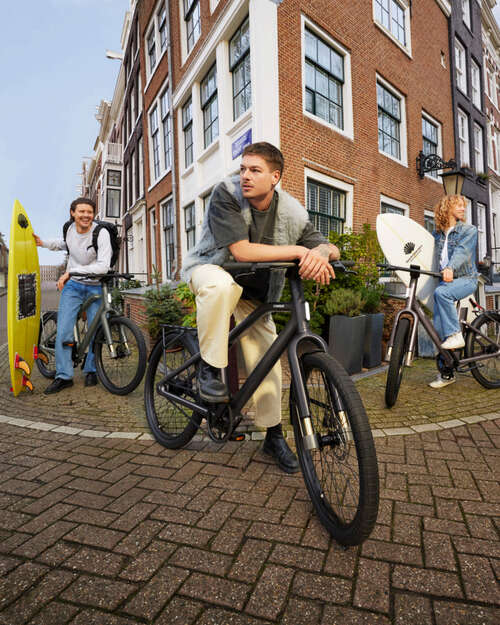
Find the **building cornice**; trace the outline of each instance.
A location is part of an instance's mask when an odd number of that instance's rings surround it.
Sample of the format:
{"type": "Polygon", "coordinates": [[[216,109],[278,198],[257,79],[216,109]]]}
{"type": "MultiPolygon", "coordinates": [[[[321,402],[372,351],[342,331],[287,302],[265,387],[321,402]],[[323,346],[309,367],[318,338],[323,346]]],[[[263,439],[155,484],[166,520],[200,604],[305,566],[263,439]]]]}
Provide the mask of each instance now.
{"type": "Polygon", "coordinates": [[[448,1],[450,0],[436,0],[436,2],[441,9],[445,15],[446,17],[450,17],[451,13],[451,2],[448,1]]]}
{"type": "MultiPolygon", "coordinates": [[[[500,28],[492,12],[491,0],[482,0],[481,13],[481,17],[483,29],[483,39],[486,35],[498,51],[500,47],[500,28]]],[[[492,5],[495,6],[496,2],[492,5]]]]}

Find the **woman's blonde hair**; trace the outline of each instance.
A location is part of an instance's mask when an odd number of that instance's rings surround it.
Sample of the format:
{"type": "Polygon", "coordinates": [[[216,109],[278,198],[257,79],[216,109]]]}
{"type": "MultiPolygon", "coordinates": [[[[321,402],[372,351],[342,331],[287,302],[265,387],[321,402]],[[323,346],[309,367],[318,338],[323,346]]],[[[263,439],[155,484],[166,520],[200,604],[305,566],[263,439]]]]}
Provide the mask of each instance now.
{"type": "Polygon", "coordinates": [[[465,198],[461,195],[444,195],[439,202],[434,208],[434,214],[436,230],[438,232],[443,232],[448,229],[450,221],[450,211],[459,203],[465,203],[465,198]]]}

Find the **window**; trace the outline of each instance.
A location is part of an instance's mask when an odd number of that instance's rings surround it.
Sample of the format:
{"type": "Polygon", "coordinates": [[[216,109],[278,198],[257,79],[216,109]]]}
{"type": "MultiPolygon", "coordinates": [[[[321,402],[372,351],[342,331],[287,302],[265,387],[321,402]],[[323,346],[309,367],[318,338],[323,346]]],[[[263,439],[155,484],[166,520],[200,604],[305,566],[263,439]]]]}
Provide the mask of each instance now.
{"type": "Polygon", "coordinates": [[[486,206],[481,203],[477,203],[477,217],[478,239],[478,258],[481,262],[487,254],[486,227],[486,206]]]}
{"type": "Polygon", "coordinates": [[[344,78],[344,57],[332,47],[328,45],[309,29],[305,29],[305,105],[306,111],[322,119],[340,129],[344,128],[343,96],[344,78]]]}
{"type": "Polygon", "coordinates": [[[470,166],[470,161],[469,137],[468,116],[460,109],[458,109],[458,137],[460,166],[470,166]]]}
{"type": "Polygon", "coordinates": [[[147,39],[147,50],[149,62],[149,71],[151,75],[156,65],[156,48],[155,33],[153,28],[147,39]]]}
{"type": "Polygon", "coordinates": [[[183,0],[184,4],[184,17],[186,24],[187,48],[187,52],[189,53],[198,39],[201,33],[200,3],[199,0],[183,0]]]}
{"type": "Polygon", "coordinates": [[[407,47],[407,24],[409,21],[409,13],[408,6],[404,3],[398,0],[374,0],[374,13],[375,21],[391,34],[402,46],[407,47]]]}
{"type": "MultiPolygon", "coordinates": [[[[440,154],[439,149],[439,137],[438,126],[430,121],[427,117],[423,116],[422,121],[423,151],[425,155],[432,154],[440,154]]],[[[427,175],[437,179],[438,175],[437,171],[430,171],[427,175]]]]}
{"type": "Polygon", "coordinates": [[[428,214],[427,211],[424,215],[424,226],[426,230],[432,234],[434,232],[435,228],[435,222],[434,215],[429,212],[428,214]]]}
{"type": "Polygon", "coordinates": [[[481,104],[480,81],[480,69],[476,62],[473,59],[471,62],[471,84],[472,100],[474,105],[479,109],[481,109],[481,104]]]}
{"type": "Polygon", "coordinates": [[[464,22],[468,27],[470,30],[471,28],[471,19],[470,4],[470,0],[461,0],[462,10],[462,18],[464,22]]]}
{"type": "Polygon", "coordinates": [[[478,123],[474,123],[473,127],[474,143],[474,165],[476,173],[480,173],[484,172],[484,165],[483,142],[483,131],[482,127],[478,123]]]}
{"type": "Polygon", "coordinates": [[[163,3],[159,11],[157,16],[160,51],[161,53],[166,49],[167,43],[167,17],[165,5],[163,3]]]}
{"type": "Polygon", "coordinates": [[[464,93],[467,94],[466,60],[465,49],[459,41],[455,38],[455,64],[456,80],[458,88],[464,93]]]}
{"type": "Polygon", "coordinates": [[[144,157],[143,136],[139,141],[138,149],[139,159],[139,197],[143,197],[144,193],[144,157]]]}
{"type": "Polygon", "coordinates": [[[327,237],[330,231],[332,230],[340,234],[344,233],[344,224],[346,220],[346,193],[343,191],[318,182],[310,179],[307,179],[307,209],[312,223],[317,230],[327,237]]]}
{"type": "Polygon", "coordinates": [[[214,64],[201,83],[201,106],[203,113],[204,143],[205,148],[209,146],[218,136],[219,132],[218,123],[218,106],[216,65],[214,64]]]}
{"type": "Polygon", "coordinates": [[[249,18],[247,17],[230,40],[229,47],[229,57],[230,71],[232,75],[233,105],[233,120],[235,120],[251,106],[251,87],[250,64],[249,18]]]}
{"type": "Polygon", "coordinates": [[[150,238],[151,260],[151,264],[158,270],[156,254],[156,212],[154,208],[150,210],[150,217],[149,221],[150,225],[150,238]]]}
{"type": "Polygon", "coordinates": [[[378,131],[379,151],[389,155],[399,160],[401,159],[401,138],[400,134],[401,128],[401,100],[384,86],[379,82],[377,82],[378,127],[378,131]]]}
{"type": "Polygon", "coordinates": [[[107,186],[121,187],[121,171],[117,170],[108,170],[107,173],[107,186]]]}
{"type": "Polygon", "coordinates": [[[381,213],[390,213],[405,216],[405,209],[385,202],[381,202],[381,213]]]}
{"type": "Polygon", "coordinates": [[[193,139],[192,116],[192,99],[190,98],[186,104],[182,108],[182,124],[184,136],[185,168],[189,167],[193,161],[193,139]]]}
{"type": "Polygon", "coordinates": [[[157,110],[157,106],[155,106],[150,114],[150,132],[152,143],[153,169],[153,178],[155,179],[159,178],[160,172],[160,142],[158,120],[157,110]]]}
{"type": "Polygon", "coordinates": [[[108,187],[106,191],[106,216],[112,218],[120,218],[120,202],[121,190],[108,187]]]}
{"type": "Polygon", "coordinates": [[[196,233],[195,210],[195,206],[194,202],[184,208],[185,226],[186,238],[187,250],[189,250],[195,245],[196,239],[196,233]]]}
{"type": "Polygon", "coordinates": [[[175,245],[174,214],[173,203],[170,198],[161,205],[162,211],[163,225],[165,248],[165,277],[169,279],[173,278],[173,271],[175,256],[175,245]]]}
{"type": "Polygon", "coordinates": [[[166,89],[160,98],[160,110],[163,129],[163,145],[164,161],[165,171],[171,168],[172,139],[171,122],[168,103],[168,93],[166,89]]]}

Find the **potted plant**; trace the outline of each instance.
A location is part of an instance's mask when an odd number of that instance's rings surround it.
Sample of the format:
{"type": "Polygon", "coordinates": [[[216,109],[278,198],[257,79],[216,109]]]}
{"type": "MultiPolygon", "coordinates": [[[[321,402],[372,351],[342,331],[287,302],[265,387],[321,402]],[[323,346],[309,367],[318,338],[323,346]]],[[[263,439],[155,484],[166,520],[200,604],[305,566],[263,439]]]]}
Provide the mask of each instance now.
{"type": "Polygon", "coordinates": [[[364,303],[360,290],[339,287],[332,290],[325,303],[325,311],[330,317],[328,352],[341,363],[349,374],[357,373],[362,369],[366,316],[361,314],[364,303]]]}
{"type": "Polygon", "coordinates": [[[381,310],[381,304],[383,289],[383,285],[379,284],[380,285],[364,287],[361,291],[363,302],[362,312],[366,315],[363,357],[363,367],[368,368],[372,368],[380,365],[382,356],[382,339],[384,323],[384,314],[381,310]]]}
{"type": "Polygon", "coordinates": [[[489,176],[488,173],[484,172],[479,172],[476,177],[476,181],[480,184],[484,186],[487,184],[489,176]]]}

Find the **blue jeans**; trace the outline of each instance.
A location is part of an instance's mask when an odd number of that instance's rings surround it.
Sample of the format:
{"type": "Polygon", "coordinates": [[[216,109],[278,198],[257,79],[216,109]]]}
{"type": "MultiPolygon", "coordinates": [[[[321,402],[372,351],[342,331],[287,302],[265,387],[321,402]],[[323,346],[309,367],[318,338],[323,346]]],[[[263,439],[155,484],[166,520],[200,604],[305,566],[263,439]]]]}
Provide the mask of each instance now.
{"type": "MultiPolygon", "coordinates": [[[[55,348],[56,370],[56,377],[68,380],[73,378],[73,363],[71,355],[72,347],[62,345],[66,342],[73,342],[74,338],[73,330],[80,306],[89,297],[95,294],[101,295],[102,289],[100,285],[89,285],[70,279],[65,285],[61,294],[58,311],[56,344],[55,348]]],[[[83,370],[85,373],[96,372],[93,346],[91,342],[83,370]]],[[[87,309],[87,324],[90,325],[100,305],[100,300],[92,303],[87,309]]]]}
{"type": "Polygon", "coordinates": [[[440,282],[434,293],[434,313],[433,322],[436,330],[442,341],[461,330],[456,307],[456,302],[469,295],[473,294],[477,287],[477,278],[461,277],[455,279],[451,282],[440,282]]]}

